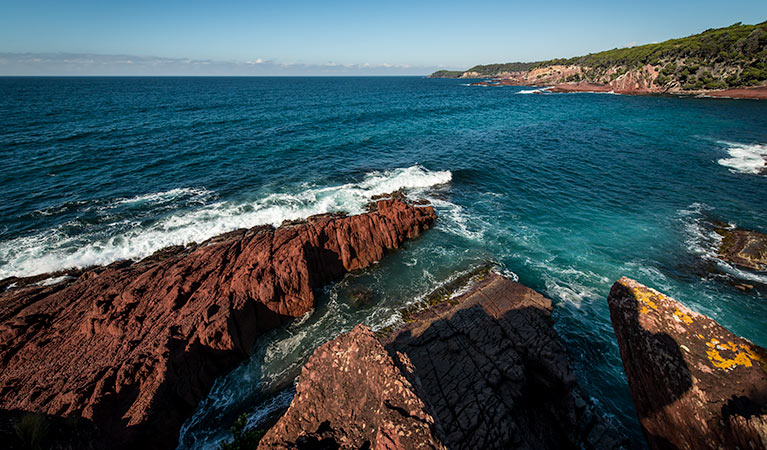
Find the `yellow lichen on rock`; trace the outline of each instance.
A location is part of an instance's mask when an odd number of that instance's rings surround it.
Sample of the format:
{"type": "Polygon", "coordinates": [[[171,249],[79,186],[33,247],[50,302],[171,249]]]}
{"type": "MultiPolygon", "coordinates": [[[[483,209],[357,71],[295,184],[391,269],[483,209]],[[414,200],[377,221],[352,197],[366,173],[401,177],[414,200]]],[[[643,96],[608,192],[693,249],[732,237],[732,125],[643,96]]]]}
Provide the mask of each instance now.
{"type": "Polygon", "coordinates": [[[740,346],[746,353],[751,360],[756,363],[760,365],[765,372],[767,372],[767,355],[757,347],[749,345],[741,344],[740,346]]]}
{"type": "Polygon", "coordinates": [[[709,360],[714,367],[726,370],[733,368],[737,366],[752,367],[754,362],[758,364],[767,372],[767,357],[759,352],[751,346],[746,344],[742,344],[738,345],[730,341],[726,343],[721,343],[716,339],[712,339],[705,344],[710,348],[706,352],[709,360]],[[730,358],[726,358],[721,355],[720,351],[725,351],[734,353],[734,357],[730,358]]]}
{"type": "Polygon", "coordinates": [[[640,314],[645,314],[649,311],[648,307],[658,311],[658,305],[653,301],[654,295],[651,291],[633,287],[632,286],[631,291],[635,298],[644,304],[640,310],[640,314]]]}
{"type": "Polygon", "coordinates": [[[676,309],[673,316],[677,317],[683,322],[688,325],[690,325],[694,322],[691,316],[683,312],[678,309],[676,309]]]}

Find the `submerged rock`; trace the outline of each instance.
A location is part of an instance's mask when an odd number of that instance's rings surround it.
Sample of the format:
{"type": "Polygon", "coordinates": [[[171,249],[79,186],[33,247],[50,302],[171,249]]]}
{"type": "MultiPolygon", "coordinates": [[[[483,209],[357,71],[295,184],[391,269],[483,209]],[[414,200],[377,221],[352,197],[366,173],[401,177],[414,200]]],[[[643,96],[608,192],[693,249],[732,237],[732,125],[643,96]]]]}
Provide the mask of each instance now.
{"type": "Polygon", "coordinates": [[[63,417],[83,417],[94,423],[112,448],[130,447],[171,448],[177,443],[179,427],[218,377],[246,358],[258,335],[288,320],[306,314],[314,307],[315,289],[351,270],[363,268],[381,259],[387,250],[398,248],[406,238],[414,238],[430,227],[436,216],[432,207],[417,208],[395,198],[378,201],[373,212],[347,217],[324,215],[310,218],[304,223],[276,228],[265,226],[231,232],[194,246],[169,248],[138,262],[125,261],[84,271],[72,271],[68,279],[52,284],[13,279],[0,294],[0,409],[40,412],[63,417]]]}
{"type": "Polygon", "coordinates": [[[708,317],[694,312],[669,297],[625,277],[613,285],[608,300],[611,316],[626,374],[643,431],[652,449],[704,449],[719,448],[767,449],[767,351],[735,335],[708,317]]]}
{"type": "Polygon", "coordinates": [[[721,259],[746,268],[759,271],[767,271],[767,234],[756,231],[739,229],[717,228],[716,232],[722,236],[722,241],[718,250],[718,254],[721,259]]]}
{"type": "Polygon", "coordinates": [[[380,448],[395,449],[426,448],[469,449],[550,448],[617,448],[623,444],[614,431],[603,423],[583,396],[569,367],[566,353],[551,323],[551,302],[536,292],[494,273],[485,273],[485,277],[464,294],[411,316],[407,325],[382,340],[383,348],[368,330],[360,327],[320,347],[303,369],[297,389],[298,393],[287,412],[267,434],[259,448],[300,448],[306,442],[324,442],[328,448],[380,448]]]}

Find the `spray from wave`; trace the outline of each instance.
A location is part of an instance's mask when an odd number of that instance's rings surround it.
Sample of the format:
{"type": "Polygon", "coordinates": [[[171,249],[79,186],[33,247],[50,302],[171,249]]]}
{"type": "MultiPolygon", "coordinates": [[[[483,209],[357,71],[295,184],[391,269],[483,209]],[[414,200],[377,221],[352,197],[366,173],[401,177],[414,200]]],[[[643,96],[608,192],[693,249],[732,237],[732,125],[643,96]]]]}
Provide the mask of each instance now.
{"type": "Polygon", "coordinates": [[[521,90],[516,93],[517,94],[524,94],[522,95],[529,94],[548,94],[549,92],[549,88],[539,88],[541,89],[537,89],[521,90]]]}
{"type": "Polygon", "coordinates": [[[727,142],[718,142],[725,145],[729,154],[728,158],[719,159],[717,162],[721,165],[728,168],[733,172],[752,174],[767,174],[767,145],[763,144],[746,144],[727,142]]]}
{"type": "Polygon", "coordinates": [[[114,200],[103,211],[106,219],[117,208],[160,205],[166,207],[179,203],[185,206],[183,210],[174,209],[159,218],[149,221],[144,218],[125,218],[96,225],[82,224],[76,220],[45,231],[0,242],[0,279],[12,276],[27,276],[70,268],[109,264],[118,260],[143,258],[165,247],[203,241],[217,235],[237,229],[267,224],[278,226],[285,220],[295,220],[318,214],[342,211],[352,214],[363,213],[372,196],[404,189],[416,193],[452,181],[451,171],[431,171],[418,165],[381,172],[368,173],[360,182],[327,187],[311,187],[295,192],[276,192],[251,201],[225,201],[205,202],[213,195],[204,189],[179,189],[114,200]],[[194,208],[189,208],[191,198],[194,208]]]}

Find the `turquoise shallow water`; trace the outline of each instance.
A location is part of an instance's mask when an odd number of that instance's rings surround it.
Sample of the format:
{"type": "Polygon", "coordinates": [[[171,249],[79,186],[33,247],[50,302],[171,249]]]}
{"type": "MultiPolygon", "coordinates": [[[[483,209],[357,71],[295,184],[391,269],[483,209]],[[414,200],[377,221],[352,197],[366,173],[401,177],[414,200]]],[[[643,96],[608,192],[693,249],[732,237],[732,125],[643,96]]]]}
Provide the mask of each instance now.
{"type": "Polygon", "coordinates": [[[767,177],[756,174],[767,150],[767,103],[761,101],[578,94],[524,95],[529,88],[486,88],[465,86],[463,81],[402,78],[0,78],[0,186],[0,278],[144,256],[167,245],[201,240],[228,230],[337,210],[360,212],[371,195],[401,188],[431,200],[441,214],[436,228],[373,267],[328,287],[314,313],[264,337],[248,362],[220,380],[183,429],[181,448],[207,448],[223,437],[236,414],[250,412],[255,423],[273,407],[289,402],[292,383],[303,361],[317,345],[360,322],[378,328],[398,321],[397,309],[423,296],[458,273],[487,262],[555,300],[555,326],[564,340],[580,381],[604,414],[632,439],[641,439],[609,319],[606,297],[612,283],[624,274],[660,290],[761,345],[767,345],[765,274],[739,271],[713,258],[717,240],[709,222],[717,220],[767,232],[767,177]],[[357,306],[351,296],[362,289],[374,293],[372,302],[357,306]],[[758,286],[746,294],[731,285],[739,279],[758,286]]]}

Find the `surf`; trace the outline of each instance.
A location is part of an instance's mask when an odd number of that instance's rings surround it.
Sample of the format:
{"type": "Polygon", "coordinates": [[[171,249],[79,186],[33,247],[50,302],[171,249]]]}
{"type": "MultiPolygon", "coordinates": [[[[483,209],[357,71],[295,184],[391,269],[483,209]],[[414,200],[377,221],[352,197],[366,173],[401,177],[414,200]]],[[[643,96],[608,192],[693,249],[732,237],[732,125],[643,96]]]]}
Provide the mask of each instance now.
{"type": "MultiPolygon", "coordinates": [[[[374,196],[404,190],[423,195],[425,189],[449,183],[453,177],[450,171],[433,171],[418,165],[366,173],[361,181],[332,186],[311,186],[301,191],[284,190],[248,201],[217,201],[205,203],[208,199],[217,197],[205,188],[177,188],[167,191],[115,199],[99,212],[103,217],[113,213],[116,207],[137,207],[141,205],[180,202],[186,205],[190,199],[204,204],[197,208],[176,210],[147,225],[140,219],[118,221],[104,225],[95,224],[91,226],[71,222],[34,234],[0,242],[0,279],[15,276],[28,276],[74,268],[83,268],[95,265],[104,265],[120,260],[139,260],[163,248],[199,242],[230,231],[262,225],[278,226],[285,221],[304,219],[313,215],[338,212],[353,214],[363,213],[374,196]]],[[[441,206],[450,207],[450,203],[442,201],[441,206]]]]}

